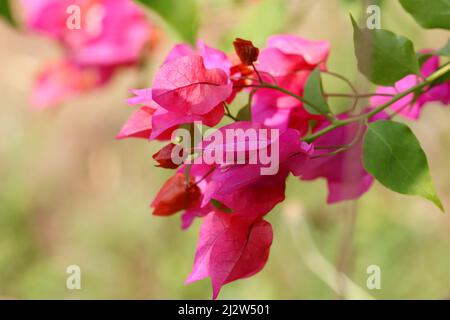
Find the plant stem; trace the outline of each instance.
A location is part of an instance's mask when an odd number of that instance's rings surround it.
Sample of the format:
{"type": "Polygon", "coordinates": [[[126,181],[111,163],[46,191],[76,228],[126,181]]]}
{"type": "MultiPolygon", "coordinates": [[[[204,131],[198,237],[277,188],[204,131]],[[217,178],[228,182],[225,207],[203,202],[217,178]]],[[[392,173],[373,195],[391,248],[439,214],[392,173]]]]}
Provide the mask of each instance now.
{"type": "Polygon", "coordinates": [[[384,110],[396,102],[408,95],[427,86],[445,75],[450,72],[450,63],[447,63],[433,73],[422,82],[403,92],[396,95],[388,102],[374,109],[369,112],[350,118],[343,120],[336,120],[329,126],[313,134],[307,136],[303,138],[304,141],[310,143],[319,137],[335,129],[349,124],[355,122],[363,120],[367,120],[384,110]]]}
{"type": "Polygon", "coordinates": [[[356,202],[351,202],[346,210],[344,217],[343,235],[341,240],[340,247],[337,259],[336,267],[337,271],[337,279],[339,291],[339,296],[343,299],[346,295],[347,288],[345,280],[342,275],[348,273],[350,259],[352,255],[352,244],[356,227],[357,215],[358,211],[356,202]]]}
{"type": "Polygon", "coordinates": [[[345,290],[343,298],[354,300],[372,300],[375,298],[360,287],[345,274],[336,269],[323,255],[318,248],[311,234],[306,218],[301,213],[297,204],[292,203],[290,207],[286,207],[284,211],[285,223],[291,237],[292,242],[296,249],[305,266],[337,294],[340,295],[342,292],[336,281],[336,275],[339,275],[340,281],[344,282],[345,290]]]}
{"type": "Polygon", "coordinates": [[[312,108],[319,114],[321,114],[325,116],[327,120],[331,122],[332,123],[336,122],[335,121],[334,117],[330,114],[324,114],[313,104],[308,101],[302,97],[281,87],[274,85],[266,83],[261,83],[263,84],[256,86],[259,88],[264,88],[276,90],[292,97],[295,98],[305,104],[308,104],[312,108]]]}
{"type": "Polygon", "coordinates": [[[368,98],[374,96],[395,97],[395,94],[391,94],[375,93],[354,94],[335,93],[327,93],[329,94],[324,94],[325,97],[336,97],[355,98],[368,98]]]}
{"type": "Polygon", "coordinates": [[[329,71],[322,71],[322,73],[330,75],[342,80],[348,85],[356,97],[357,95],[358,97],[358,91],[355,86],[354,86],[350,80],[343,76],[339,74],[329,71]]]}
{"type": "Polygon", "coordinates": [[[224,107],[226,112],[225,111],[225,115],[229,117],[231,119],[235,121],[238,121],[238,119],[232,115],[230,111],[227,103],[225,102],[223,102],[224,107]]]}
{"type": "Polygon", "coordinates": [[[263,80],[259,72],[253,62],[251,65],[253,68],[258,78],[258,80],[262,85],[263,81],[263,80]]]}

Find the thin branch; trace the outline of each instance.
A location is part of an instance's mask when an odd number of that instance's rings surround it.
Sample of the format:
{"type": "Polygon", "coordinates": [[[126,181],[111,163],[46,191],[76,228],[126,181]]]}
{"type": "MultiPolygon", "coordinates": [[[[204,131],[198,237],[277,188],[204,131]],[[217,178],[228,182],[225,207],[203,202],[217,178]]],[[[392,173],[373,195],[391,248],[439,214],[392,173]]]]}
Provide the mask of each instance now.
{"type": "Polygon", "coordinates": [[[406,96],[414,92],[423,88],[444,76],[450,72],[450,62],[441,67],[428,77],[422,82],[416,85],[405,91],[394,96],[391,100],[384,104],[366,113],[361,114],[357,116],[343,120],[337,120],[329,126],[313,134],[307,136],[303,138],[304,141],[309,143],[312,142],[319,137],[335,129],[349,124],[355,122],[363,120],[367,120],[371,118],[375,115],[386,109],[394,103],[400,100],[406,96]]]}
{"type": "Polygon", "coordinates": [[[352,244],[356,227],[357,216],[358,212],[356,202],[351,202],[346,213],[344,217],[346,220],[344,221],[345,225],[344,224],[345,229],[344,229],[339,251],[337,259],[336,267],[339,272],[337,276],[338,287],[340,288],[340,296],[345,298],[347,289],[346,283],[340,274],[344,274],[348,273],[349,260],[351,256],[352,250],[352,244]]]}
{"type": "Polygon", "coordinates": [[[225,102],[223,102],[223,103],[225,110],[225,116],[226,116],[235,121],[238,121],[238,119],[232,115],[230,111],[227,103],[225,102]]]}
{"type": "Polygon", "coordinates": [[[322,254],[318,249],[310,233],[308,225],[301,213],[301,209],[295,210],[297,206],[287,206],[284,213],[286,228],[288,229],[291,236],[292,242],[298,254],[307,268],[328,286],[337,294],[340,294],[340,289],[335,281],[337,273],[340,276],[347,289],[344,298],[358,300],[374,300],[374,297],[369,294],[354,282],[346,275],[338,271],[322,254]]]}
{"type": "Polygon", "coordinates": [[[343,76],[339,74],[329,71],[322,71],[322,73],[330,75],[340,79],[347,83],[349,87],[350,87],[352,91],[355,96],[358,96],[358,91],[355,86],[354,86],[350,80],[343,76]]]}
{"type": "Polygon", "coordinates": [[[263,82],[263,80],[259,72],[253,62],[252,64],[251,64],[257,76],[260,83],[262,84],[263,82]]]}
{"type": "Polygon", "coordinates": [[[337,97],[356,98],[367,98],[375,96],[388,97],[393,97],[396,95],[395,94],[375,93],[354,94],[335,93],[327,93],[323,95],[326,97],[337,97]]]}
{"type": "Polygon", "coordinates": [[[307,104],[319,114],[323,115],[326,119],[332,123],[335,121],[334,117],[330,114],[323,114],[319,108],[302,97],[281,87],[267,83],[263,82],[265,83],[263,83],[259,85],[252,85],[254,84],[246,85],[239,86],[237,87],[264,89],[271,89],[276,90],[292,97],[296,99],[305,104],[307,104]]]}
{"type": "MultiPolygon", "coordinates": [[[[361,139],[363,135],[363,132],[364,124],[362,123],[361,122],[358,128],[358,131],[355,137],[350,143],[339,146],[337,146],[336,150],[335,150],[331,152],[315,156],[312,156],[311,159],[315,159],[327,157],[339,154],[340,153],[346,151],[356,145],[361,139]]],[[[331,149],[330,147],[326,147],[322,149],[331,149]]],[[[321,149],[316,147],[316,149],[320,150],[321,149]]]]}

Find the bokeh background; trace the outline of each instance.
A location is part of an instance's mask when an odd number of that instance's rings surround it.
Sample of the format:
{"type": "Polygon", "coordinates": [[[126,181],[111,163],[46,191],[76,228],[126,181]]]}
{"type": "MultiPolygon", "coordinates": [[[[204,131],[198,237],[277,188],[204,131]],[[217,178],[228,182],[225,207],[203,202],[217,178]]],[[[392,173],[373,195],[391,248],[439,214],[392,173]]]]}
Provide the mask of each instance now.
{"type": "MultiPolygon", "coordinates": [[[[199,229],[199,220],[188,231],[181,231],[179,217],[159,218],[151,216],[150,202],[170,172],[155,168],[151,156],[161,146],[140,140],[115,141],[115,136],[132,111],[124,102],[129,96],[128,90],[142,85],[143,78],[150,87],[153,73],[177,39],[165,31],[162,25],[159,43],[149,56],[150,63],[145,70],[125,69],[106,87],[73,99],[58,108],[42,111],[31,110],[29,98],[35,75],[44,61],[58,57],[61,50],[52,41],[16,30],[0,21],[0,298],[125,299],[209,299],[211,295],[209,279],[186,286],[182,284],[191,270],[199,229]],[[82,269],[82,290],[66,290],[66,267],[75,264],[82,269]]],[[[358,202],[329,206],[325,204],[326,186],[323,180],[305,184],[291,177],[288,182],[287,200],[266,217],[274,225],[274,240],[269,261],[263,271],[252,278],[232,283],[223,288],[220,299],[334,299],[340,297],[329,283],[341,281],[331,273],[320,275],[323,259],[312,259],[319,255],[347,274],[360,287],[377,299],[432,298],[450,298],[450,216],[439,212],[433,205],[419,198],[403,196],[389,191],[377,183],[358,202]],[[381,269],[381,290],[368,290],[366,286],[368,265],[378,265],[381,269]],[[356,217],[355,230],[351,233],[351,221],[356,217]]],[[[333,44],[328,69],[344,74],[363,86],[365,80],[357,74],[348,11],[361,18],[364,1],[322,0],[256,0],[252,1],[200,0],[199,4],[200,24],[198,36],[210,44],[229,51],[234,37],[249,38],[262,47],[267,36],[276,33],[289,33],[312,39],[327,39],[333,44]]],[[[428,156],[434,182],[445,207],[450,210],[450,109],[431,104],[424,111],[420,122],[410,123],[428,156]]],[[[413,39],[417,49],[440,47],[447,41],[448,34],[442,31],[421,29],[396,1],[383,1],[382,6],[382,26],[413,39]]],[[[346,90],[342,83],[334,81],[326,85],[331,91],[346,90]]],[[[350,102],[336,99],[334,105],[337,109],[350,102]]]]}

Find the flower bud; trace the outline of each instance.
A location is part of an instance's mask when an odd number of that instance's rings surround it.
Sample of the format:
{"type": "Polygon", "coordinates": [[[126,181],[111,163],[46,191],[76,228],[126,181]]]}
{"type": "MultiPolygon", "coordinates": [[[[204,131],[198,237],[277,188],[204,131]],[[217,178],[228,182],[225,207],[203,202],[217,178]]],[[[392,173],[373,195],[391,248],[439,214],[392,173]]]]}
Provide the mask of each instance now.
{"type": "Polygon", "coordinates": [[[259,53],[259,49],[253,45],[251,41],[238,38],[236,38],[236,39],[233,43],[236,53],[244,65],[252,65],[258,58],[259,53]]]}
{"type": "Polygon", "coordinates": [[[189,209],[196,205],[202,193],[191,176],[188,184],[186,177],[183,173],[178,173],[168,180],[163,186],[155,198],[151,206],[154,210],[152,215],[161,216],[169,216],[174,214],[179,211],[189,209]]]}

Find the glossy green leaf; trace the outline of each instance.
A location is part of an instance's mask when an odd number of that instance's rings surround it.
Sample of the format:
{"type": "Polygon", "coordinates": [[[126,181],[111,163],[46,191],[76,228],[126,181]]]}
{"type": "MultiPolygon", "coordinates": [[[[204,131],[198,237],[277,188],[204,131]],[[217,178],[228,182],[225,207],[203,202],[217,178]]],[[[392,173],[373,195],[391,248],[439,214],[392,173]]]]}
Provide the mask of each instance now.
{"type": "Polygon", "coordinates": [[[367,171],[386,187],[401,194],[414,195],[419,195],[431,201],[443,211],[442,203],[436,193],[432,183],[426,156],[417,139],[414,134],[408,126],[404,124],[392,121],[383,121],[370,123],[364,138],[364,165],[367,171]]]}
{"type": "Polygon", "coordinates": [[[372,82],[379,85],[390,86],[402,78],[410,74],[419,74],[419,65],[413,44],[410,40],[402,36],[399,36],[387,30],[379,29],[370,30],[366,28],[359,28],[352,16],[351,18],[354,30],[354,36],[355,54],[357,58],[359,71],[367,77],[372,82]]]}
{"type": "Polygon", "coordinates": [[[329,106],[324,96],[323,86],[321,76],[320,69],[320,65],[310,74],[305,85],[303,94],[303,98],[311,104],[306,103],[304,104],[305,108],[309,113],[314,114],[326,114],[330,112],[329,106]]]}
{"type": "Polygon", "coordinates": [[[197,0],[182,0],[184,1],[176,0],[136,0],[141,3],[159,15],[173,31],[177,33],[180,38],[184,41],[194,44],[196,39],[199,20],[199,13],[197,0]]]}
{"type": "Polygon", "coordinates": [[[450,0],[400,0],[401,4],[406,11],[413,16],[416,21],[424,28],[441,28],[445,29],[450,30],[450,0]]]}

